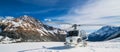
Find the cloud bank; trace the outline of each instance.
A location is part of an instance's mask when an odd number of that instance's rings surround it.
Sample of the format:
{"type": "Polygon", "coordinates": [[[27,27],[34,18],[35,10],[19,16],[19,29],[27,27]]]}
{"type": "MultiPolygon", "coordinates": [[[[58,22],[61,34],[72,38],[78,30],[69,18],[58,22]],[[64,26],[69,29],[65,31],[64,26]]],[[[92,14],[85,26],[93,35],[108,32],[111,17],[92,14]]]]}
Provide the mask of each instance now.
{"type": "MultiPolygon", "coordinates": [[[[82,24],[86,23],[84,24],[113,24],[118,25],[119,24],[120,26],[120,0],[99,0],[95,1],[93,0],[89,0],[86,4],[81,7],[79,7],[79,4],[76,8],[72,8],[68,14],[64,16],[57,18],[63,20],[64,18],[65,22],[75,23],[82,24]]],[[[98,29],[101,27],[93,27],[89,28],[91,27],[87,28],[89,27],[85,28],[87,27],[83,28],[84,29],[90,30],[91,29],[98,29]]]]}

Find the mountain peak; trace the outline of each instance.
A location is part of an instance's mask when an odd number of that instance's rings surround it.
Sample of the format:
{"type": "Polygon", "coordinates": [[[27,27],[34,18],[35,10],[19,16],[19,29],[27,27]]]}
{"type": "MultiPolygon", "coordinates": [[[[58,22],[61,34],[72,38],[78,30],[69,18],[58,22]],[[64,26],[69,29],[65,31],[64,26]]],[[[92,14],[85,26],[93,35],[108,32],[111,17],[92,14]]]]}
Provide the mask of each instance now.
{"type": "Polygon", "coordinates": [[[36,20],[32,17],[27,15],[22,15],[24,16],[20,16],[20,19],[25,20],[36,20]]]}
{"type": "Polygon", "coordinates": [[[24,15],[24,17],[28,17],[28,15],[24,15]]]}

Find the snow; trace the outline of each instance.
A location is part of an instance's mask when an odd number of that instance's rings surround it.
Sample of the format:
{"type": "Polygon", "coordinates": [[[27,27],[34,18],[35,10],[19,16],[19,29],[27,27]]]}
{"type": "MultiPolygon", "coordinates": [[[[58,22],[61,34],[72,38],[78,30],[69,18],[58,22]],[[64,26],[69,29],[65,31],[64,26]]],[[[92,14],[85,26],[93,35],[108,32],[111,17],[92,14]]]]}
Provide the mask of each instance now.
{"type": "Polygon", "coordinates": [[[0,40],[2,40],[0,43],[0,44],[8,44],[8,43],[12,43],[12,41],[10,41],[12,39],[8,37],[5,37],[5,38],[3,36],[0,36],[0,40]],[[2,39],[3,39],[3,40],[2,39]]]}
{"type": "Polygon", "coordinates": [[[40,35],[43,36],[43,34],[47,36],[48,35],[44,32],[42,32],[44,31],[40,29],[36,29],[39,33],[43,33],[40,35]]]}
{"type": "Polygon", "coordinates": [[[73,47],[75,48],[71,47],[66,47],[64,46],[64,42],[25,42],[23,43],[19,43],[5,44],[0,44],[0,52],[120,52],[120,42],[89,42],[87,47],[73,47]]]}
{"type": "Polygon", "coordinates": [[[13,27],[17,27],[21,25],[17,22],[12,21],[12,24],[15,26],[13,27]]]}
{"type": "Polygon", "coordinates": [[[4,36],[0,36],[0,39],[4,38],[2,37],[4,36]]]}

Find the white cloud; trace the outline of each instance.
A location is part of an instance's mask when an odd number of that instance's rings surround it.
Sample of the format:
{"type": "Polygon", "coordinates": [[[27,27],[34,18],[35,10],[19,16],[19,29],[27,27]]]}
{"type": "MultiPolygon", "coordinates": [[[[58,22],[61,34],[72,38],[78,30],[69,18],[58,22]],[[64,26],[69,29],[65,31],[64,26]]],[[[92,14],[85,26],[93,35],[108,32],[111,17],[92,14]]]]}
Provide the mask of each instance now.
{"type": "Polygon", "coordinates": [[[99,18],[109,16],[116,16],[120,15],[120,5],[119,7],[120,3],[120,0],[101,0],[97,1],[89,5],[89,4],[85,6],[82,10],[77,9],[76,8],[74,12],[78,14],[85,14],[86,18],[88,16],[91,18],[99,18]]]}
{"type": "MultiPolygon", "coordinates": [[[[120,23],[120,0],[99,0],[95,1],[93,0],[89,0],[89,2],[88,2],[82,7],[78,7],[71,9],[70,13],[64,16],[57,18],[59,19],[67,21],[66,22],[74,23],[85,24],[83,23],[92,24],[120,24],[119,21],[120,23]]],[[[96,28],[97,27],[93,27],[93,29],[98,29],[98,27],[96,28]]],[[[87,29],[92,29],[90,28],[84,28],[87,29]]]]}

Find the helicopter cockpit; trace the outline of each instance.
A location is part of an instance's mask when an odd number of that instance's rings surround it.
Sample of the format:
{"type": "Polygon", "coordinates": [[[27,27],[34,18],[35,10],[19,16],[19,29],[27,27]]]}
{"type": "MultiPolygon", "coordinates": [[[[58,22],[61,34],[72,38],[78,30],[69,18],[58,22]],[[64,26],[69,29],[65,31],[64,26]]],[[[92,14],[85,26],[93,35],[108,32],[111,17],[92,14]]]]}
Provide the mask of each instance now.
{"type": "Polygon", "coordinates": [[[67,37],[78,36],[79,34],[79,30],[72,30],[74,31],[70,31],[67,33],[67,37]]]}

